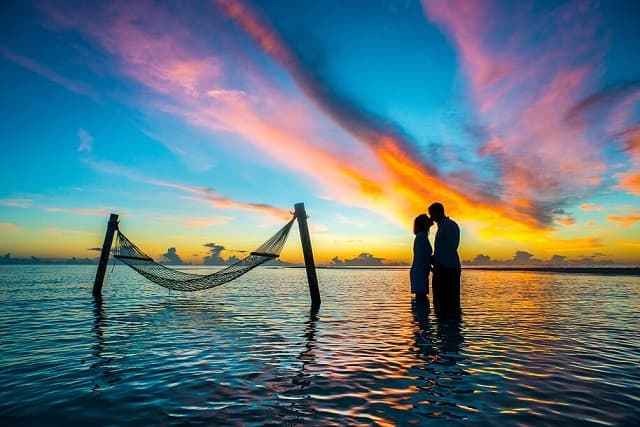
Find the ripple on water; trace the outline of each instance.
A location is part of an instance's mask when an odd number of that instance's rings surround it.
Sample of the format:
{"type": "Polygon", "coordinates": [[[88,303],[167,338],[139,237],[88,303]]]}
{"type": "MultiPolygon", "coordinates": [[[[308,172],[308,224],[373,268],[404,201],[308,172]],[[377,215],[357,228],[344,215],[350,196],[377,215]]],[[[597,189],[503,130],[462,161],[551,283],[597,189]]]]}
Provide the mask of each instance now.
{"type": "Polygon", "coordinates": [[[640,345],[636,336],[640,326],[640,282],[638,278],[501,272],[465,271],[463,275],[462,317],[438,316],[428,305],[410,302],[407,270],[319,270],[323,304],[317,313],[310,312],[304,270],[260,268],[221,288],[193,294],[168,293],[121,267],[109,272],[100,304],[90,299],[93,267],[0,267],[0,418],[14,423],[132,425],[148,419],[158,424],[327,425],[419,425],[436,422],[448,425],[485,424],[632,424],[640,419],[640,345]]]}

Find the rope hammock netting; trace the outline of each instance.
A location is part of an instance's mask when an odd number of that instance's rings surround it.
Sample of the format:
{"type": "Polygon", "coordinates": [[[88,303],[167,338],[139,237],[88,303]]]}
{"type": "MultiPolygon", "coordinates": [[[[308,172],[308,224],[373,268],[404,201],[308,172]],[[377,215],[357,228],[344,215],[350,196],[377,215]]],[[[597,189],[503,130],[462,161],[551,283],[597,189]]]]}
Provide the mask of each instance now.
{"type": "Polygon", "coordinates": [[[168,289],[182,291],[197,291],[216,287],[235,279],[271,259],[278,258],[287,238],[292,225],[296,218],[294,215],[289,222],[254,251],[244,258],[220,271],[207,275],[192,274],[172,269],[157,263],[126,237],[121,231],[117,229],[117,237],[113,256],[151,281],[168,289]]]}

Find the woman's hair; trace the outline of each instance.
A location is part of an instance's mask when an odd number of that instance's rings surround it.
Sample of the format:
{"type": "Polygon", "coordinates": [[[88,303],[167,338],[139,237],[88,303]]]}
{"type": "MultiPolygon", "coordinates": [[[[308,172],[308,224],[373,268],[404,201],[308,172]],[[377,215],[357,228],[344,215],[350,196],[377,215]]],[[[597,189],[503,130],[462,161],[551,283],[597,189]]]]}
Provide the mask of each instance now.
{"type": "Polygon", "coordinates": [[[425,214],[419,214],[414,220],[414,234],[416,234],[421,231],[427,232],[429,228],[433,225],[433,221],[425,214]]]}

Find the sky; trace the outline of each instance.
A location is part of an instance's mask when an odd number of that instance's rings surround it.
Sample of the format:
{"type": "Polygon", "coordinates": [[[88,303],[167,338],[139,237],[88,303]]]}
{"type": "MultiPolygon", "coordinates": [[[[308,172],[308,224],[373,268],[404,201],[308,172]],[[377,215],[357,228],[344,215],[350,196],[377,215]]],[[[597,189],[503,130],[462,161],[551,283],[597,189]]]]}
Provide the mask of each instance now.
{"type": "MultiPolygon", "coordinates": [[[[209,1],[178,1],[3,1],[0,7],[0,253],[16,257],[96,257],[110,212],[120,214],[120,230],[156,260],[168,252],[194,264],[209,256],[228,258],[256,248],[287,221],[295,203],[305,203],[317,263],[410,263],[413,219],[438,200],[461,228],[460,256],[467,263],[640,264],[640,3],[632,1],[425,1],[395,0],[339,1],[209,1]]],[[[300,262],[303,256],[295,227],[282,254],[283,261],[300,262]]]]}

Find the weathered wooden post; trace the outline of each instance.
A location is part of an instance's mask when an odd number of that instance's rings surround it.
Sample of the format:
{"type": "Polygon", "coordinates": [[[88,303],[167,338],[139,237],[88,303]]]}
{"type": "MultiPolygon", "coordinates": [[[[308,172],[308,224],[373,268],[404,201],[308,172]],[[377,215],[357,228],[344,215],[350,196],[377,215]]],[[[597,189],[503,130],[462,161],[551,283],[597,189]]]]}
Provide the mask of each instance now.
{"type": "Polygon", "coordinates": [[[104,277],[108,263],[110,253],[114,234],[118,227],[118,215],[111,213],[106,232],[98,267],[97,270],[93,288],[93,297],[101,297],[101,293],[104,277]]]}
{"type": "Polygon", "coordinates": [[[307,214],[303,203],[296,203],[294,206],[296,218],[299,226],[299,230],[302,246],[307,276],[310,294],[313,307],[317,308],[321,302],[318,283],[312,249],[310,237],[307,222],[307,214]]]}

